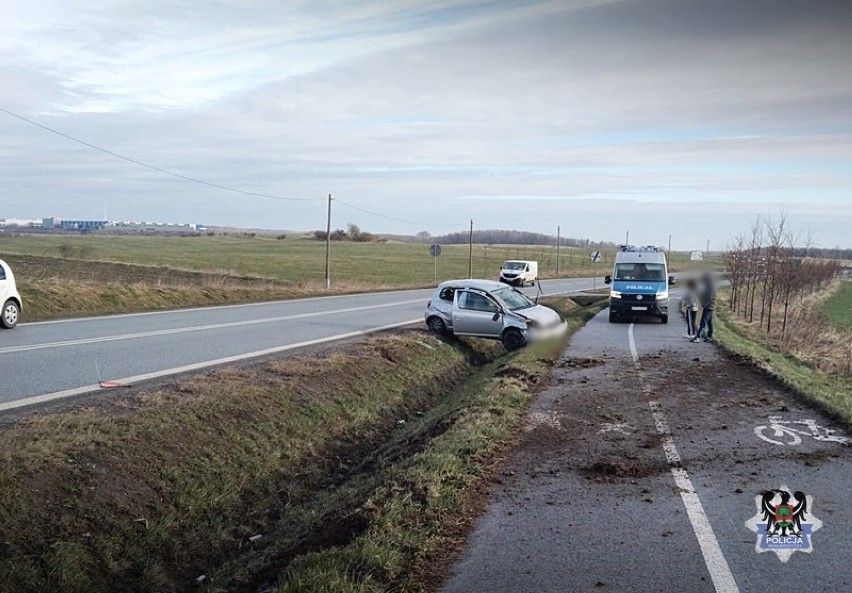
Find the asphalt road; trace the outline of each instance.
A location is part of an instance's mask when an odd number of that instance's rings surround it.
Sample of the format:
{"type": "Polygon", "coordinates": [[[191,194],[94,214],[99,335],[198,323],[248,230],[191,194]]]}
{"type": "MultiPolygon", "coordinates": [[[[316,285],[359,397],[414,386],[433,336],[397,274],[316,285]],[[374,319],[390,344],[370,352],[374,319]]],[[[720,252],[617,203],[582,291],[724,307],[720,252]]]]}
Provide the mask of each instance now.
{"type": "Polygon", "coordinates": [[[610,324],[602,313],[573,338],[549,384],[534,402],[521,438],[443,593],[562,593],[590,591],[724,593],[778,591],[790,588],[829,593],[852,590],[852,506],[848,503],[852,483],[852,448],[839,441],[846,436],[833,422],[748,365],[723,356],[713,344],[689,343],[682,336],[685,328],[674,315],[667,326],[654,322],[610,324]],[[814,535],[812,553],[795,552],[785,564],[772,552],[756,553],[757,536],[744,524],[757,513],[756,495],[786,485],[813,497],[810,513],[824,523],[814,535]],[[772,424],[770,416],[801,433],[776,436],[773,430],[755,429],[772,424]],[[808,420],[819,426],[821,441],[809,436],[808,420]]]}
{"type": "MultiPolygon", "coordinates": [[[[114,316],[52,322],[20,324],[15,330],[0,332],[0,403],[0,411],[97,391],[101,380],[129,384],[326,342],[348,338],[409,323],[420,322],[431,290],[417,290],[315,298],[257,304],[114,316]]],[[[560,294],[592,288],[593,279],[543,280],[543,294],[560,294]]],[[[537,289],[527,288],[526,293],[534,294],[537,289]]]]}

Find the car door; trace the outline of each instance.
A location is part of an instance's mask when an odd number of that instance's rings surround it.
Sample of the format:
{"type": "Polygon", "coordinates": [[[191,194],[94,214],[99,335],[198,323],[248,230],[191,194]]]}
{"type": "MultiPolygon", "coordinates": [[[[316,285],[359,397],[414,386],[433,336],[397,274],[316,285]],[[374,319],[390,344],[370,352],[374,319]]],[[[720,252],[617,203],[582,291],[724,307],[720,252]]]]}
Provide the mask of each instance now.
{"type": "Polygon", "coordinates": [[[457,290],[453,310],[453,332],[458,335],[468,335],[499,338],[502,334],[503,326],[503,321],[498,305],[481,293],[468,290],[457,290]]]}
{"type": "Polygon", "coordinates": [[[0,263],[0,307],[5,302],[9,295],[11,291],[9,277],[9,275],[6,270],[4,264],[0,263]]]}

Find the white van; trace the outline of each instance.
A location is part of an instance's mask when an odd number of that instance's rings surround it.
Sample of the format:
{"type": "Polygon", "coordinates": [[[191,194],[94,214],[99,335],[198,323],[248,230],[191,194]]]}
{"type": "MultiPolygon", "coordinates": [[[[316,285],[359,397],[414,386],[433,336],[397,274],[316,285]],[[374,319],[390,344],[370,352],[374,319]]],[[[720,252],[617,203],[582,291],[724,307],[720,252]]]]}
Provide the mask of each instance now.
{"type": "Polygon", "coordinates": [[[518,286],[533,285],[538,277],[538,262],[527,260],[508,260],[503,265],[500,274],[499,280],[504,283],[518,286]]]}
{"type": "Polygon", "coordinates": [[[0,328],[7,329],[12,329],[18,324],[20,313],[22,309],[21,298],[17,291],[14,276],[6,261],[0,260],[0,303],[2,303],[2,309],[0,309],[0,328]]]}

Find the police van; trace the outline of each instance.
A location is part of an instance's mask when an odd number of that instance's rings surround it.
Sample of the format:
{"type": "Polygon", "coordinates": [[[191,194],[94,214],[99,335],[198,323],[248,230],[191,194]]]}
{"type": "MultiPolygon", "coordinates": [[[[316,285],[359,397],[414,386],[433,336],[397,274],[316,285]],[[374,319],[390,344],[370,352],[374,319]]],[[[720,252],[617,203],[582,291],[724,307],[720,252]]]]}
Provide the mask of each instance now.
{"type": "Polygon", "coordinates": [[[675,283],[674,277],[668,275],[665,253],[655,246],[638,247],[625,245],[620,247],[616,255],[612,275],[605,276],[605,284],[611,284],[609,315],[609,322],[617,322],[622,319],[643,316],[658,317],[663,324],[668,322],[668,305],[669,299],[668,288],[675,283]]]}

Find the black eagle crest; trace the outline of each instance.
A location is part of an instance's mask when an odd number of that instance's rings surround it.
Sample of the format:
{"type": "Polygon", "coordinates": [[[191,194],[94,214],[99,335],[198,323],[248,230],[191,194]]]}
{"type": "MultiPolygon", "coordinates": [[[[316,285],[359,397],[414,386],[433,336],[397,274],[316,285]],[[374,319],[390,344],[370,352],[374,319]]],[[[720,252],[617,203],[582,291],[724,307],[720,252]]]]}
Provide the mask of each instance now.
{"type": "Polygon", "coordinates": [[[788,491],[781,489],[766,491],[762,497],[761,508],[763,515],[763,519],[766,523],[766,536],[773,536],[779,535],[784,536],[790,535],[801,536],[802,532],[801,523],[806,518],[807,508],[807,500],[804,492],[798,491],[791,495],[788,491]],[[780,503],[774,505],[777,495],[782,499],[780,503]],[[791,497],[797,502],[793,505],[789,504],[791,497]]]}

